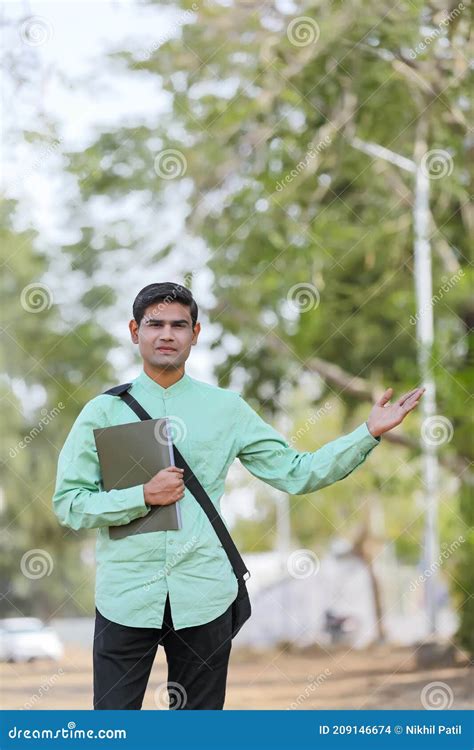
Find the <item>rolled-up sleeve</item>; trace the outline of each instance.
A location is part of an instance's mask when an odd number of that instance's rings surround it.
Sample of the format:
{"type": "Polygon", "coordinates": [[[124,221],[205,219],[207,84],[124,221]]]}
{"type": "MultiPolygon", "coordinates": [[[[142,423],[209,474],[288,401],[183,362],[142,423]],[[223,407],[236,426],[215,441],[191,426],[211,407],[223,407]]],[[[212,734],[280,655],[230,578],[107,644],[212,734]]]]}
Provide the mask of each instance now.
{"type": "Polygon", "coordinates": [[[238,431],[239,437],[238,458],[250,473],[274,487],[292,494],[302,494],[316,491],[344,478],[364,462],[369,454],[380,442],[380,437],[376,438],[371,434],[365,422],[351,432],[327,443],[315,451],[299,452],[289,445],[282,435],[266,422],[247,404],[243,398],[239,397],[238,410],[238,431]]]}
{"type": "Polygon", "coordinates": [[[74,423],[59,455],[55,490],[53,497],[53,509],[61,524],[76,530],[83,528],[93,528],[125,524],[148,513],[150,509],[144,502],[143,485],[117,490],[103,491],[102,486],[100,467],[93,433],[93,429],[107,426],[105,414],[94,398],[83,409],[74,423]]]}

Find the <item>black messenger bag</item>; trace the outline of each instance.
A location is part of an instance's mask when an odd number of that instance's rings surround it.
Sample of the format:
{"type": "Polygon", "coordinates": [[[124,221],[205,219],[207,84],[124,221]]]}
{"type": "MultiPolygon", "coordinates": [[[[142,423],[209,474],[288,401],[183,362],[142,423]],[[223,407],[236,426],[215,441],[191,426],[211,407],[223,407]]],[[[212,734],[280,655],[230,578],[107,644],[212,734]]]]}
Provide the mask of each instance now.
{"type": "MultiPolygon", "coordinates": [[[[238,593],[232,605],[232,637],[235,637],[243,625],[251,615],[251,606],[246,584],[250,574],[221,517],[208,495],[176,446],[173,444],[176,467],[184,469],[183,480],[185,485],[193,495],[207,516],[215,531],[227,555],[238,583],[238,593]]],[[[137,415],[142,420],[153,419],[133,396],[128,391],[132,384],[128,383],[111,388],[104,393],[108,395],[119,396],[137,415]]]]}

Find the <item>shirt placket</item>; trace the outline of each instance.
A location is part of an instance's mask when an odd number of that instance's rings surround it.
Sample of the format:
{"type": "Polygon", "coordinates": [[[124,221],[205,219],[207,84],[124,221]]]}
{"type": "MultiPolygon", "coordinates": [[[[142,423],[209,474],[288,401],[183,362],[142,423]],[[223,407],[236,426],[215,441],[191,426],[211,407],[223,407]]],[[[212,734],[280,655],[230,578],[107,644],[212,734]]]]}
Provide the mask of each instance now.
{"type": "MultiPolygon", "coordinates": [[[[169,585],[173,564],[173,557],[175,557],[176,543],[173,537],[173,531],[165,531],[165,579],[168,592],[169,590],[169,585]]],[[[167,417],[172,416],[171,411],[171,394],[164,393],[162,394],[163,406],[163,417],[167,417]]]]}

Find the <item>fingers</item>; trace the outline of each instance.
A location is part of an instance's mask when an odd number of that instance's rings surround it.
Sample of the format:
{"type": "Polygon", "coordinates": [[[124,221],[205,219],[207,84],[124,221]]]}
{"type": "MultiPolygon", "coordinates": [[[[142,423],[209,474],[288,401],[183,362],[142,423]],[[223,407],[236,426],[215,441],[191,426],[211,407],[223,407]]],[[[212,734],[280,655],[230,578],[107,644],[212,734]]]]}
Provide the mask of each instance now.
{"type": "Polygon", "coordinates": [[[184,473],[184,469],[176,466],[170,466],[163,470],[166,470],[164,471],[175,472],[184,473]]]}
{"type": "Polygon", "coordinates": [[[423,394],[425,389],[421,388],[415,391],[412,396],[406,399],[403,405],[404,412],[408,412],[414,409],[418,405],[419,401],[423,394]]]}
{"type": "Polygon", "coordinates": [[[389,387],[376,402],[376,404],[380,406],[384,406],[390,399],[393,393],[393,388],[389,387]]]}
{"type": "Polygon", "coordinates": [[[416,394],[417,394],[417,397],[421,397],[421,396],[425,389],[424,387],[417,387],[406,393],[402,395],[399,399],[397,403],[401,406],[405,404],[405,402],[416,394]]]}
{"type": "Polygon", "coordinates": [[[407,400],[409,398],[414,394],[417,389],[412,389],[411,391],[407,392],[400,397],[397,402],[398,405],[403,405],[407,400]]]}

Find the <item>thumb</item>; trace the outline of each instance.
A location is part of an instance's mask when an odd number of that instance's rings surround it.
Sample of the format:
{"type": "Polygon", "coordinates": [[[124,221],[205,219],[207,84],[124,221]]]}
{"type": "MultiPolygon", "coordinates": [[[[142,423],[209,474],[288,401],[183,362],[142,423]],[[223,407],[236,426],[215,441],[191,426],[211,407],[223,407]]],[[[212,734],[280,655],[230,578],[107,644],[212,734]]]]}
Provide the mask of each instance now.
{"type": "Polygon", "coordinates": [[[376,401],[376,405],[380,406],[384,406],[390,399],[393,393],[393,388],[389,387],[389,388],[385,390],[381,397],[376,401]]]}

